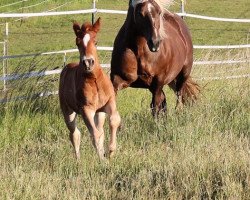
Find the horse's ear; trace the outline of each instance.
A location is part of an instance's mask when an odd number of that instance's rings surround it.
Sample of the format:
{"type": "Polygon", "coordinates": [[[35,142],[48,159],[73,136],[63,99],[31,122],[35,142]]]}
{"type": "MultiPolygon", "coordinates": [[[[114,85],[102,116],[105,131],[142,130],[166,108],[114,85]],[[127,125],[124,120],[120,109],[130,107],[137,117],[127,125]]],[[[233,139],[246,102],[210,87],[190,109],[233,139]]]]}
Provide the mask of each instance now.
{"type": "Polygon", "coordinates": [[[93,29],[96,33],[99,32],[101,23],[100,24],[101,18],[99,17],[95,23],[93,25],[93,29]]]}
{"type": "Polygon", "coordinates": [[[76,36],[78,36],[80,31],[81,31],[80,25],[76,22],[74,22],[73,25],[73,29],[75,33],[76,36]]]}

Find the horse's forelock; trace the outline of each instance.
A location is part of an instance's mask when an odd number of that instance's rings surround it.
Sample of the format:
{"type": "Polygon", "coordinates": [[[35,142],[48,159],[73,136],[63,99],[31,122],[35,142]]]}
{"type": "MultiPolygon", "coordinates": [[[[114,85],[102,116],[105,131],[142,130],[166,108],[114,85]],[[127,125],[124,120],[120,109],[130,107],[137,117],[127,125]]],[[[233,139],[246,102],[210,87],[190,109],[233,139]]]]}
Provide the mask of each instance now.
{"type": "Polygon", "coordinates": [[[131,3],[131,4],[135,9],[136,5],[138,5],[139,3],[143,3],[149,1],[147,0],[132,0],[131,3]]]}
{"type": "MultiPolygon", "coordinates": [[[[174,0],[152,0],[154,1],[159,5],[163,12],[164,8],[167,8],[174,3],[174,0]]],[[[134,7],[140,3],[143,3],[148,1],[150,0],[131,0],[131,5],[134,7]]]]}

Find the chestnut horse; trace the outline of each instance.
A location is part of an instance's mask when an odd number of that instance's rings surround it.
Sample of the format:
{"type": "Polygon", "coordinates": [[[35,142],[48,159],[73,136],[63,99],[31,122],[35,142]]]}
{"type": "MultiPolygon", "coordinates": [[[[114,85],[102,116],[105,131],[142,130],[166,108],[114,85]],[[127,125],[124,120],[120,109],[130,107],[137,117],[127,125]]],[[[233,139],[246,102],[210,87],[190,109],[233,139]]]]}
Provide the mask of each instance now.
{"type": "Polygon", "coordinates": [[[89,23],[85,23],[80,27],[79,23],[74,23],[73,27],[76,37],[76,42],[80,55],[80,59],[79,63],[70,63],[63,69],[60,77],[59,96],[60,104],[66,124],[70,132],[70,139],[73,145],[77,159],[81,156],[79,151],[80,145],[80,132],[76,126],[76,114],[81,115],[89,131],[92,138],[92,142],[97,151],[99,158],[104,160],[104,132],[103,127],[105,120],[105,112],[109,117],[109,124],[111,133],[109,147],[109,156],[113,155],[116,148],[116,133],[120,123],[120,117],[116,108],[116,99],[114,90],[111,82],[108,76],[103,72],[98,60],[96,45],[96,35],[100,28],[100,17],[93,26],[89,23]]]}
{"type": "MultiPolygon", "coordinates": [[[[177,98],[176,108],[181,108],[188,99],[196,100],[199,90],[199,86],[191,79],[190,75],[193,62],[193,47],[190,33],[184,21],[179,16],[168,11],[156,0],[130,0],[127,17],[115,40],[111,63],[111,79],[116,92],[121,89],[128,87],[141,88],[148,88],[152,94],[152,100],[151,104],[152,114],[156,116],[162,111],[166,111],[166,99],[163,88],[166,83],[176,92],[177,98]]],[[[170,0],[165,1],[168,4],[170,0]]]]}

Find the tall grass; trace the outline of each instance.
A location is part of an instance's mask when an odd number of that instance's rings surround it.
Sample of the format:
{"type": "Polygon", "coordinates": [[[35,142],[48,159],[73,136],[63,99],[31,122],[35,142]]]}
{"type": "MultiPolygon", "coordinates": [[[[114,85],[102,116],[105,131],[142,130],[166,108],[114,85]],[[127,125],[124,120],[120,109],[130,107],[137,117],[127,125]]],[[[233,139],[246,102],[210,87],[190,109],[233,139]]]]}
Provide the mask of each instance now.
{"type": "MultiPolygon", "coordinates": [[[[0,199],[139,199],[250,199],[250,146],[249,142],[250,124],[249,106],[250,84],[248,79],[214,81],[213,84],[208,83],[203,91],[199,101],[195,105],[186,107],[181,111],[174,110],[175,98],[171,91],[166,88],[169,105],[167,114],[156,121],[152,117],[149,109],[150,97],[146,90],[127,89],[119,93],[117,102],[122,118],[122,126],[118,136],[118,150],[116,156],[108,163],[100,163],[92,145],[87,131],[82,120],[78,118],[78,124],[82,133],[81,158],[79,162],[74,159],[73,152],[68,136],[68,132],[62,118],[58,105],[57,97],[51,97],[32,101],[9,104],[1,107],[0,175],[1,176],[0,189],[0,199]]],[[[108,138],[108,128],[104,127],[108,138]]],[[[202,87],[207,83],[201,82],[202,87]]]]}

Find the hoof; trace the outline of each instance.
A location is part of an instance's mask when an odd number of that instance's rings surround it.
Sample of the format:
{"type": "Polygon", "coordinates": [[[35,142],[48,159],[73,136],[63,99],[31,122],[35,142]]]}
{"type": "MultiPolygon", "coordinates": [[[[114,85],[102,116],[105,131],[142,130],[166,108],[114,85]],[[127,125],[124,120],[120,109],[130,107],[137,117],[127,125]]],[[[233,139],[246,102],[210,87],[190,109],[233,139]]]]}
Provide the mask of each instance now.
{"type": "Polygon", "coordinates": [[[110,151],[109,154],[109,159],[113,158],[115,154],[115,151],[110,151]]]}

